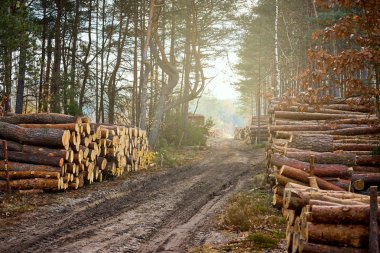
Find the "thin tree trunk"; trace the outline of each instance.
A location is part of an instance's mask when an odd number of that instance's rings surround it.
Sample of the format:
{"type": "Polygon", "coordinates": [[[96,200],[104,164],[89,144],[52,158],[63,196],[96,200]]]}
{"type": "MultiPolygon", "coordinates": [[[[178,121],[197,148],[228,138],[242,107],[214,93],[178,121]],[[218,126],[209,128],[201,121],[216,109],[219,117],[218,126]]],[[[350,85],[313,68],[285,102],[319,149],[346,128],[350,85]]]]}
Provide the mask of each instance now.
{"type": "Polygon", "coordinates": [[[27,36],[26,32],[21,35],[23,38],[20,43],[20,44],[19,67],[17,91],[16,96],[16,102],[15,113],[18,114],[22,114],[23,110],[24,94],[25,79],[26,67],[27,47],[27,36]]]}
{"type": "Polygon", "coordinates": [[[61,55],[61,26],[62,8],[62,4],[61,0],[55,0],[56,7],[57,11],[57,16],[55,21],[55,25],[54,29],[55,33],[54,37],[55,41],[54,54],[54,60],[52,73],[51,88],[51,96],[52,98],[50,102],[51,110],[53,112],[60,113],[61,111],[60,99],[61,79],[60,73],[61,55]]]}
{"type": "MultiPolygon", "coordinates": [[[[81,1],[77,0],[75,2],[75,14],[72,29],[72,37],[73,39],[71,51],[71,55],[70,84],[70,107],[72,107],[75,103],[75,96],[77,88],[76,85],[76,62],[77,46],[78,34],[80,15],[79,8],[80,2],[81,1]]],[[[75,113],[72,110],[71,113],[75,113]]]]}
{"type": "Polygon", "coordinates": [[[138,75],[138,3],[136,0],[134,11],[134,56],[133,71],[134,79],[133,77],[132,97],[132,113],[131,118],[132,116],[131,125],[135,125],[137,121],[136,118],[136,108],[138,107],[137,102],[137,95],[138,75]]]}
{"type": "Polygon", "coordinates": [[[38,112],[41,112],[43,107],[43,94],[44,80],[45,66],[46,42],[47,30],[48,22],[46,19],[46,7],[44,4],[43,17],[42,39],[41,54],[41,62],[40,71],[39,84],[38,103],[38,112]]]}
{"type": "Polygon", "coordinates": [[[139,74],[143,77],[141,85],[142,85],[141,100],[141,110],[139,124],[140,128],[144,130],[146,129],[147,104],[147,89],[148,77],[151,70],[151,65],[148,58],[148,48],[150,44],[151,38],[151,33],[152,33],[155,11],[155,6],[156,2],[155,0],[151,0],[150,5],[149,23],[148,24],[146,39],[143,51],[142,58],[142,63],[144,66],[143,71],[139,74]]]}
{"type": "MultiPolygon", "coordinates": [[[[186,33],[185,38],[185,43],[184,52],[185,56],[184,69],[184,82],[183,97],[188,97],[190,92],[190,78],[191,66],[192,56],[190,46],[192,34],[191,20],[192,12],[192,1],[186,1],[185,28],[186,33]]],[[[188,117],[189,103],[185,101],[182,105],[182,120],[183,140],[186,144],[188,132],[188,117]]]]}
{"type": "Polygon", "coordinates": [[[279,10],[279,0],[276,0],[275,13],[275,67],[276,85],[275,90],[276,94],[274,94],[278,97],[280,96],[281,90],[280,72],[279,63],[279,53],[278,46],[279,48],[278,39],[278,28],[279,10]]]}

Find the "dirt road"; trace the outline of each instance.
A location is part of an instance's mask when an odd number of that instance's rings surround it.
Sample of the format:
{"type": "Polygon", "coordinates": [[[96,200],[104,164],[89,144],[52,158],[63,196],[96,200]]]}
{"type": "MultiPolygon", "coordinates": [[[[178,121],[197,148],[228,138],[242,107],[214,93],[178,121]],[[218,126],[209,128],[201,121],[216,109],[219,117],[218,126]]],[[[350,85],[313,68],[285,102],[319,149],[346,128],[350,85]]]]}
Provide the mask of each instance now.
{"type": "Polygon", "coordinates": [[[191,248],[201,244],[209,237],[208,228],[215,215],[221,208],[226,199],[235,192],[251,187],[251,179],[254,172],[254,165],[263,159],[263,152],[259,150],[255,152],[244,147],[239,142],[232,140],[215,140],[211,143],[211,147],[205,154],[205,159],[180,168],[175,168],[153,173],[141,174],[126,181],[122,181],[106,190],[97,191],[75,198],[62,198],[62,203],[40,208],[33,213],[24,215],[18,222],[12,222],[9,226],[4,226],[4,218],[0,230],[0,252],[186,252],[191,248]]]}

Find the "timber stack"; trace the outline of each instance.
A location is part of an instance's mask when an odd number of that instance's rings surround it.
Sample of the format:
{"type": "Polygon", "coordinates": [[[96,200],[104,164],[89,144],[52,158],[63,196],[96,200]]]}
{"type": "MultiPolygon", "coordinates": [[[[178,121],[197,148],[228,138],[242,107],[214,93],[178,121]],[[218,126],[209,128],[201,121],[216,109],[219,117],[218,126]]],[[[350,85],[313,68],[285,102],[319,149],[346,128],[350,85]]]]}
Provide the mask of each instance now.
{"type": "Polygon", "coordinates": [[[270,117],[268,130],[269,134],[267,153],[268,171],[273,193],[273,205],[282,209],[283,214],[287,220],[287,238],[288,252],[368,252],[369,222],[369,197],[361,194],[368,194],[369,186],[380,186],[380,127],[378,118],[372,113],[370,104],[355,103],[355,99],[336,99],[331,102],[316,106],[289,100],[273,100],[269,109],[270,117]]]}
{"type": "Polygon", "coordinates": [[[107,177],[118,177],[129,171],[145,168],[150,164],[146,132],[138,128],[125,126],[95,124],[90,122],[89,118],[50,113],[40,113],[36,114],[19,115],[0,117],[0,190],[16,190],[24,192],[49,191],[54,191],[70,189],[77,189],[87,184],[92,184],[95,180],[100,182],[107,177]]]}
{"type": "Polygon", "coordinates": [[[255,145],[262,143],[267,142],[269,136],[268,133],[268,128],[269,116],[267,115],[261,115],[260,117],[254,116],[252,116],[250,124],[244,128],[236,128],[235,131],[234,135],[234,139],[239,140],[243,140],[245,143],[250,144],[257,144],[255,145]]]}
{"type": "MultiPolygon", "coordinates": [[[[287,250],[290,252],[319,253],[323,252],[346,253],[360,253],[369,252],[370,238],[371,233],[369,228],[370,220],[374,218],[376,223],[380,218],[380,213],[377,207],[377,192],[375,192],[375,212],[371,209],[373,205],[369,196],[343,191],[332,191],[315,188],[292,183],[288,183],[284,190],[283,206],[282,211],[287,223],[286,236],[287,250]]],[[[374,234],[377,241],[379,234],[378,232],[374,234]]]]}
{"type": "Polygon", "coordinates": [[[337,99],[330,102],[316,107],[296,102],[274,100],[269,109],[270,114],[269,137],[267,149],[268,167],[269,171],[276,180],[282,182],[294,180],[305,183],[305,175],[311,174],[321,180],[327,181],[330,189],[334,190],[332,185],[348,191],[354,191],[358,192],[365,191],[372,185],[380,185],[380,128],[379,119],[372,113],[370,105],[356,104],[351,99],[341,100],[337,99]],[[298,174],[290,176],[288,168],[282,169],[284,165],[299,170],[291,172],[298,174]]]}

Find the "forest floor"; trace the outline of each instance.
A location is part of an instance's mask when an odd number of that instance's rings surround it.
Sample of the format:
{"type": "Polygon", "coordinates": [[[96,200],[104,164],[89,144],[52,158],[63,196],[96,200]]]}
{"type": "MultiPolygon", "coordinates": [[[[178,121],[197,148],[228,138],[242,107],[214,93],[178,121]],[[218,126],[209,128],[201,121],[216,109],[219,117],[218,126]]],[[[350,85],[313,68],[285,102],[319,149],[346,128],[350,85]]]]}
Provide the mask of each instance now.
{"type": "MultiPolygon", "coordinates": [[[[269,249],[249,250],[243,243],[249,238],[257,239],[255,234],[243,233],[230,228],[234,226],[221,226],[221,220],[226,219],[226,206],[235,206],[230,200],[239,193],[251,194],[251,205],[269,205],[266,200],[255,203],[258,195],[252,195],[252,188],[265,194],[264,200],[270,195],[261,184],[259,175],[263,172],[264,150],[260,149],[253,150],[238,141],[226,139],[211,139],[209,149],[198,151],[188,164],[175,168],[160,169],[131,174],[124,180],[115,180],[91,185],[79,190],[62,193],[48,193],[30,196],[1,196],[0,215],[0,252],[209,252],[284,252],[281,243],[269,249]]],[[[281,230],[276,224],[260,227],[274,235],[281,230]]],[[[267,216],[264,211],[265,219],[275,216],[277,224],[280,218],[279,212],[271,211],[267,216]]]]}

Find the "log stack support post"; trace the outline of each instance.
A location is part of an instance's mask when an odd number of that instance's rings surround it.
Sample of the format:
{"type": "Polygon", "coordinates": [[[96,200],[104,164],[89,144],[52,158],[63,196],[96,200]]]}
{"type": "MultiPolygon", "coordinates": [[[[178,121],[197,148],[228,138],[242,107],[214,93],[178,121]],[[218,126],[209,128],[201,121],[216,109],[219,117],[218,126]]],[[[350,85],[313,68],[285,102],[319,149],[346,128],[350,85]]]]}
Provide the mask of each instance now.
{"type": "Polygon", "coordinates": [[[11,190],[9,182],[9,176],[8,159],[8,148],[7,141],[5,140],[3,140],[2,143],[4,154],[4,166],[6,175],[6,179],[7,191],[10,195],[11,190]]]}
{"type": "Polygon", "coordinates": [[[369,235],[369,252],[372,253],[379,253],[379,242],[378,215],[378,211],[377,190],[378,186],[371,186],[370,189],[370,214],[369,235]]]}

